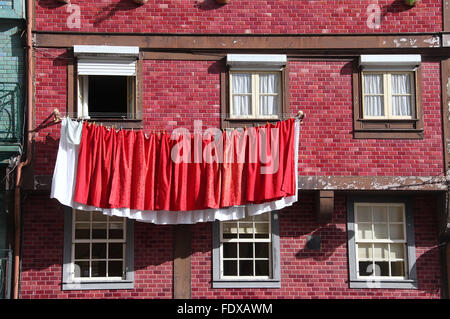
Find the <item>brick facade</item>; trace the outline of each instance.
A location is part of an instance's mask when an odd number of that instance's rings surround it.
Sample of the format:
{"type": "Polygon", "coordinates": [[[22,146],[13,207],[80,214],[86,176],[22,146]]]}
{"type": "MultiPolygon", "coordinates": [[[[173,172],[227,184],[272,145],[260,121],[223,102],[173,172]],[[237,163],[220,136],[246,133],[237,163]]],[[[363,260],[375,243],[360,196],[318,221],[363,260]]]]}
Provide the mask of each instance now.
{"type": "MultiPolygon", "coordinates": [[[[72,0],[70,5],[59,4],[53,0],[36,1],[35,31],[74,31],[100,33],[159,33],[252,34],[333,34],[427,32],[440,32],[442,28],[442,2],[437,0],[423,0],[414,8],[405,7],[400,0],[358,1],[232,0],[227,6],[219,6],[212,0],[149,1],[143,6],[134,5],[131,1],[115,0],[72,0]],[[382,21],[380,29],[369,28],[367,6],[373,2],[380,6],[382,21]],[[72,23],[77,6],[80,10],[80,27],[74,27],[72,23]]],[[[354,139],[353,134],[353,104],[352,63],[350,58],[325,57],[288,59],[289,105],[292,116],[301,110],[307,115],[300,132],[299,176],[444,176],[444,169],[440,60],[430,55],[423,55],[421,89],[424,130],[424,139],[354,139]]],[[[191,284],[191,298],[440,298],[442,281],[439,255],[436,193],[418,192],[409,195],[414,202],[414,229],[419,289],[349,289],[346,193],[335,191],[333,217],[328,224],[319,224],[315,215],[315,193],[300,191],[300,199],[297,204],[280,212],[280,226],[281,288],[261,289],[212,289],[212,226],[209,222],[192,225],[191,284]],[[319,252],[305,249],[306,235],[319,234],[322,239],[322,248],[319,252]]],[[[173,252],[175,243],[173,226],[134,222],[134,289],[117,290],[65,291],[61,289],[64,240],[64,221],[63,206],[50,198],[44,184],[41,192],[28,191],[23,203],[23,241],[20,298],[173,298],[173,252]]],[[[195,120],[201,120],[204,128],[221,126],[221,72],[226,70],[224,59],[210,60],[194,59],[142,60],[142,75],[143,131],[164,130],[169,132],[181,126],[192,131],[195,120]]],[[[66,113],[68,101],[68,66],[73,60],[71,48],[36,47],[35,52],[35,104],[33,109],[36,126],[56,108],[66,113]]],[[[57,153],[60,126],[56,125],[36,132],[32,168],[34,176],[52,176],[57,153]]],[[[348,55],[355,59],[361,52],[352,52],[348,55]]]]}

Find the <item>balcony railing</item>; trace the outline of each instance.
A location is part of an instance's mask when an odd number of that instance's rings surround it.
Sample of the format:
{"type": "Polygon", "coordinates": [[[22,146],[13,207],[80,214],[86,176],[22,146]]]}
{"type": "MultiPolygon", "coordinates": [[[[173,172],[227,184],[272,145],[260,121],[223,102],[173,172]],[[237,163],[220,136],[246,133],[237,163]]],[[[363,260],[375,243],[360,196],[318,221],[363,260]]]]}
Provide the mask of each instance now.
{"type": "Polygon", "coordinates": [[[12,264],[12,251],[8,249],[0,249],[0,299],[10,299],[11,284],[12,264]]]}
{"type": "Polygon", "coordinates": [[[22,109],[20,84],[12,83],[0,82],[0,142],[20,142],[21,138],[22,109]]]}

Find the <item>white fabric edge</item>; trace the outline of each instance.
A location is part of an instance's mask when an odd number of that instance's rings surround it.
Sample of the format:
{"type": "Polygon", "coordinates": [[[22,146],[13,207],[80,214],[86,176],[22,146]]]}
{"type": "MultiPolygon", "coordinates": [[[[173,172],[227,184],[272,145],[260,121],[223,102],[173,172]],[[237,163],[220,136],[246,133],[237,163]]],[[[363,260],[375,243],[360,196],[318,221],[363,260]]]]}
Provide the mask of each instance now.
{"type": "MultiPolygon", "coordinates": [[[[141,222],[166,225],[173,224],[193,224],[201,222],[212,222],[216,220],[220,221],[235,220],[245,218],[247,213],[248,216],[254,216],[291,206],[298,201],[298,152],[299,142],[300,120],[295,120],[294,138],[295,184],[296,194],[292,196],[269,202],[258,204],[251,204],[239,206],[235,206],[218,209],[212,209],[185,211],[145,211],[126,208],[114,208],[108,209],[91,206],[71,201],[70,203],[61,201],[58,197],[54,197],[63,204],[77,210],[102,212],[104,215],[129,218],[141,222]]],[[[76,175],[76,171],[73,173],[76,175]]]]}

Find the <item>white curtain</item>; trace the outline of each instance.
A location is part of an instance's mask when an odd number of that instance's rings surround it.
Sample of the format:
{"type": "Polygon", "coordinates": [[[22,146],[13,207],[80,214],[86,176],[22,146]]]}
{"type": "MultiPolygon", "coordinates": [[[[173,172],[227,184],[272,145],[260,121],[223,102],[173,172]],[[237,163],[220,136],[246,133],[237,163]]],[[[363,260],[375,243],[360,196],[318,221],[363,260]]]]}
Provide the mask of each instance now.
{"type": "Polygon", "coordinates": [[[383,93],[384,95],[383,86],[383,74],[365,74],[364,77],[364,116],[384,116],[384,100],[383,93]]]}
{"type": "Polygon", "coordinates": [[[261,115],[276,115],[278,112],[278,108],[279,78],[277,74],[273,74],[267,73],[269,74],[260,74],[259,77],[260,109],[259,111],[261,115]],[[264,95],[269,94],[271,95],[264,95]]]}
{"type": "Polygon", "coordinates": [[[233,115],[251,115],[251,74],[241,73],[232,73],[232,83],[233,105],[233,115]]]}
{"type": "Polygon", "coordinates": [[[410,74],[392,74],[391,78],[392,94],[392,115],[397,116],[411,116],[411,109],[412,111],[411,102],[411,89],[410,74]]]}

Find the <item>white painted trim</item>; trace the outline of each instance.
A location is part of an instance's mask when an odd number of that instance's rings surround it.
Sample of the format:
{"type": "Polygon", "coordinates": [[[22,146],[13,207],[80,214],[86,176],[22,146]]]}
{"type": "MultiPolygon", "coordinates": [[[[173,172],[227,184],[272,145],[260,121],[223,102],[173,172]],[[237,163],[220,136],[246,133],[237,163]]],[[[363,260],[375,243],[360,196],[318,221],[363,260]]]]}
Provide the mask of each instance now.
{"type": "Polygon", "coordinates": [[[287,61],[287,55],[252,54],[227,54],[227,65],[233,70],[241,70],[245,69],[250,70],[262,70],[266,71],[275,70],[280,71],[282,67],[286,65],[287,61]]]}
{"type": "Polygon", "coordinates": [[[139,57],[139,47],[131,46],[110,46],[102,45],[98,46],[94,45],[74,45],[74,56],[93,55],[107,55],[122,56],[126,56],[139,57]]]}
{"type": "Polygon", "coordinates": [[[410,55],[361,55],[360,58],[359,63],[364,69],[368,67],[373,68],[380,68],[378,67],[387,68],[398,68],[414,68],[421,64],[421,55],[416,55],[412,54],[410,55]]]}

